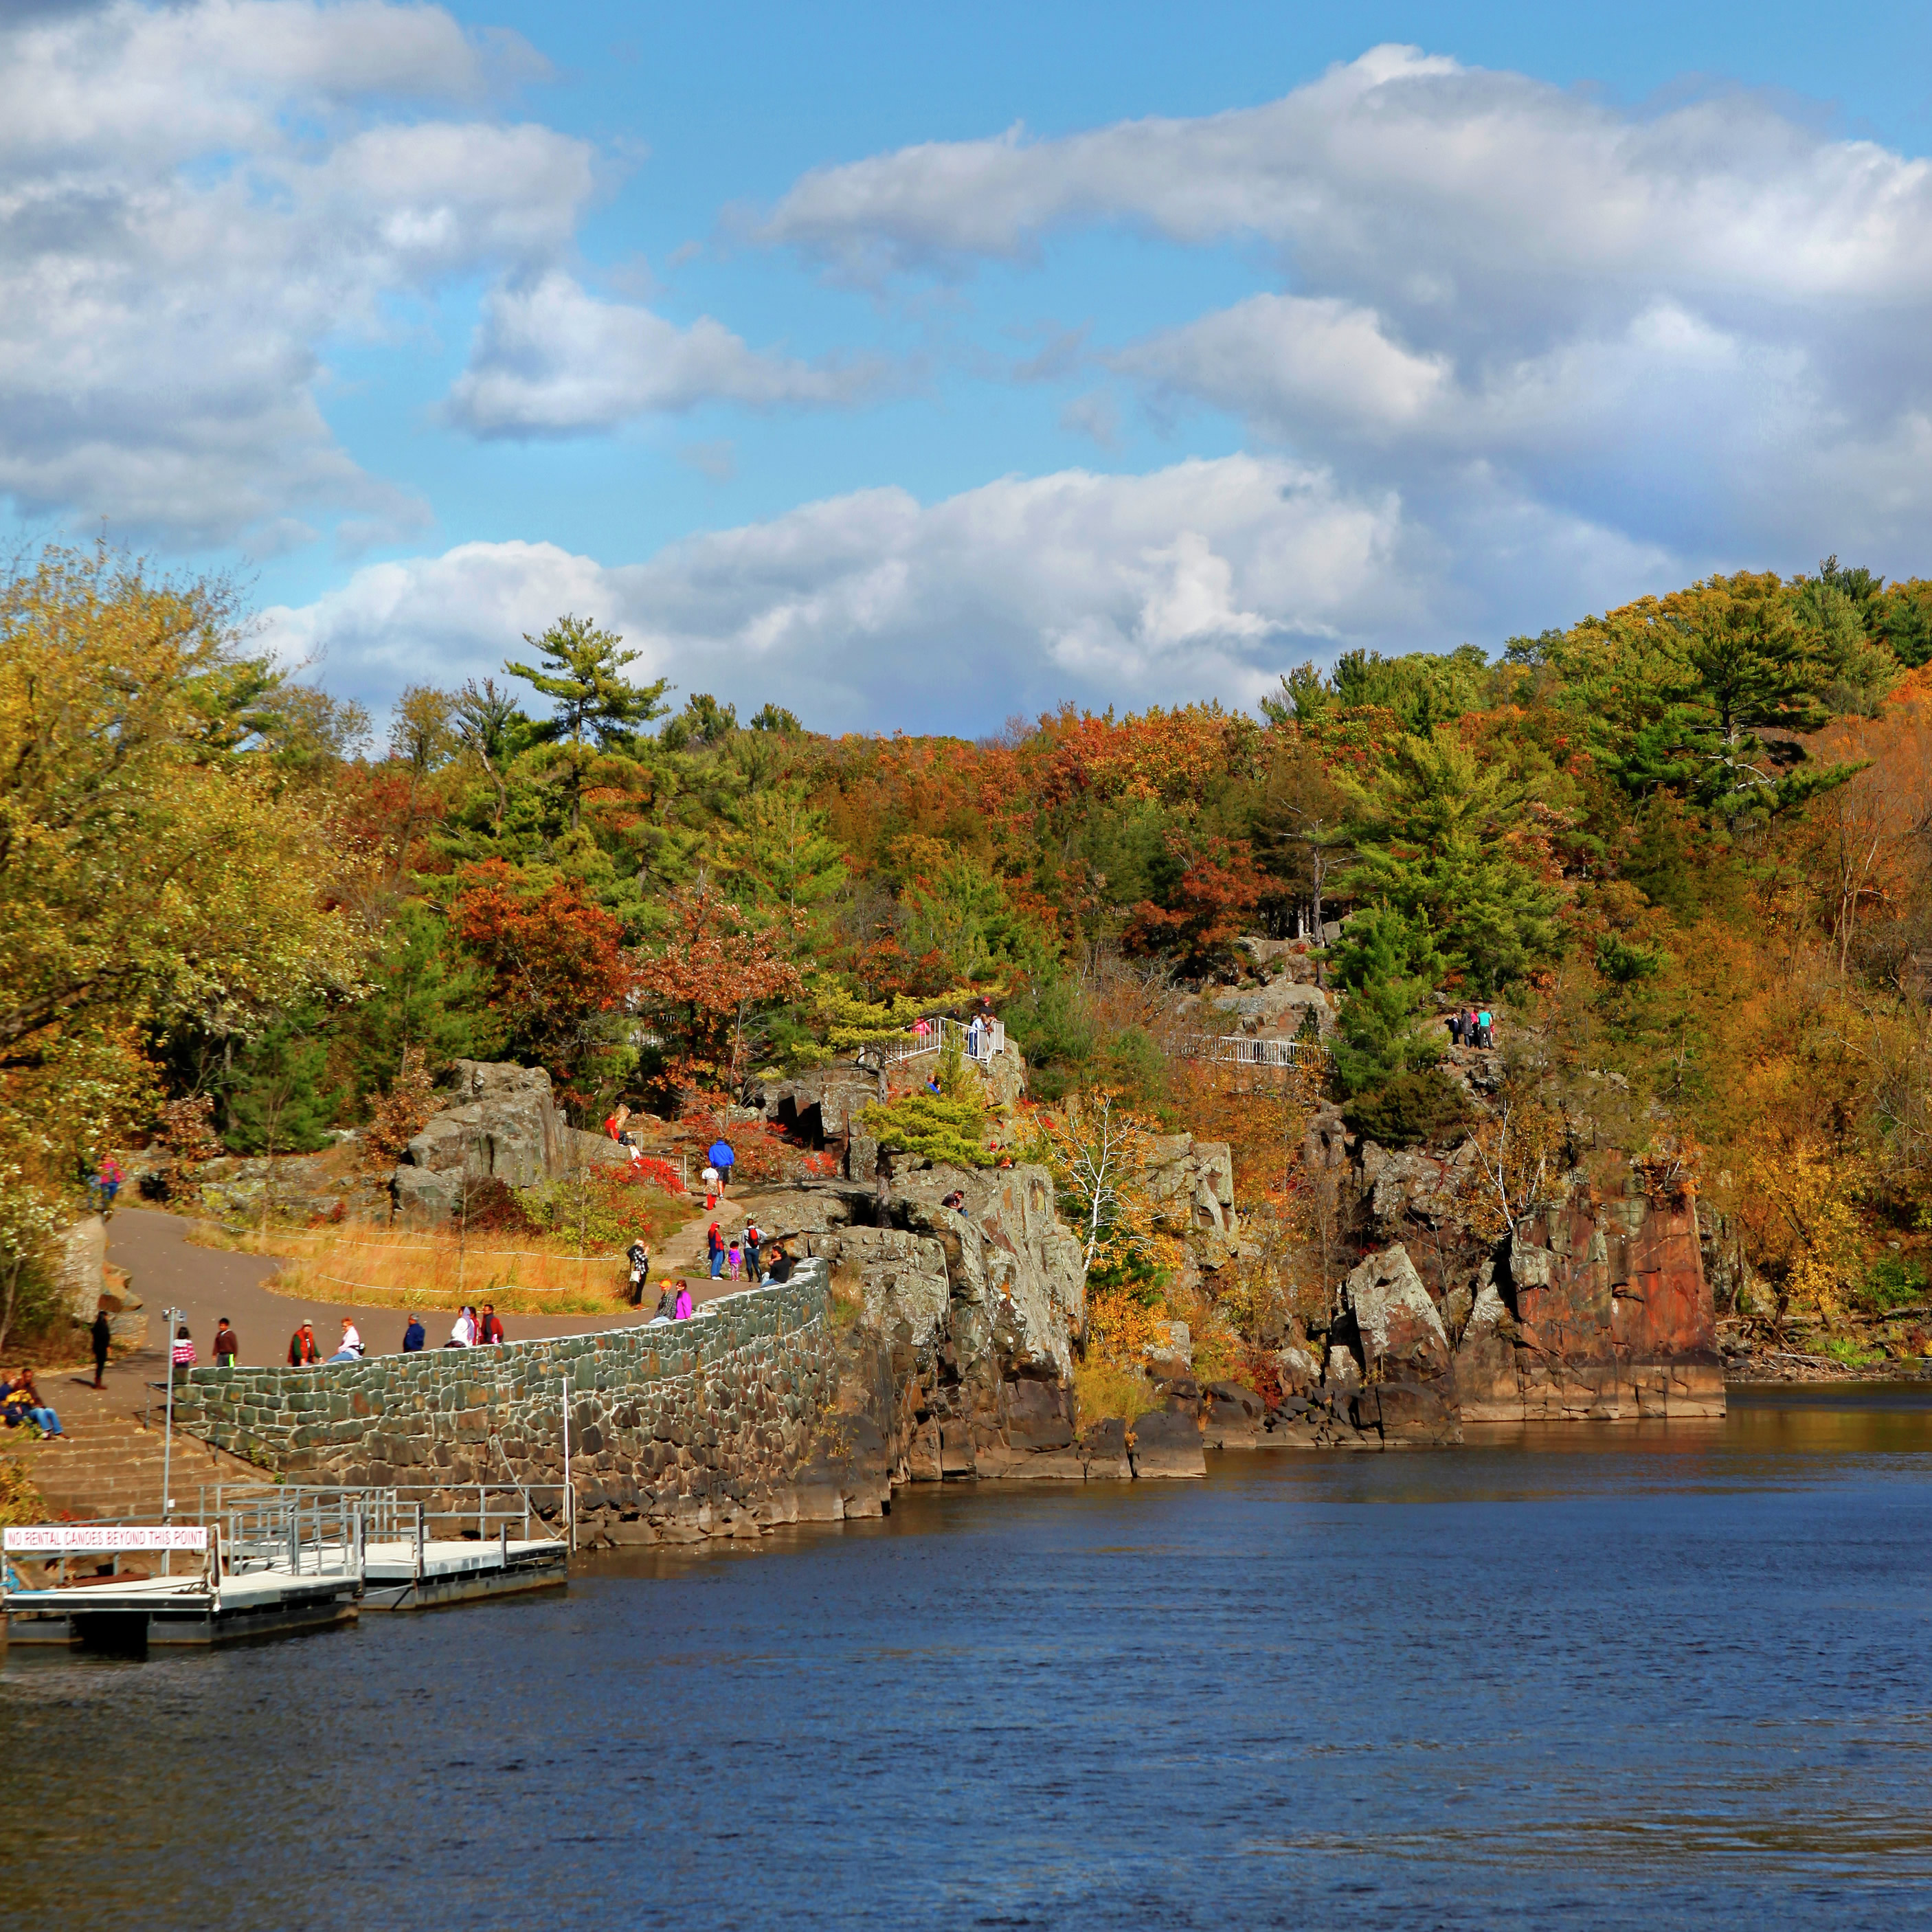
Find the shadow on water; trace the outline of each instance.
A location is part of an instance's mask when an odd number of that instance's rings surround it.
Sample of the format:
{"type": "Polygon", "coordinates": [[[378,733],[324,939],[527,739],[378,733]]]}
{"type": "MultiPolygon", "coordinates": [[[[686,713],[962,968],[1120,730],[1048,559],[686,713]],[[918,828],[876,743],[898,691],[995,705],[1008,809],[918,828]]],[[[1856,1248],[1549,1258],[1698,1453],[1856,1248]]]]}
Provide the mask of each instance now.
{"type": "Polygon", "coordinates": [[[1923,1795],[1932,1763],[1932,1405],[1924,1388],[1738,1390],[1724,1423],[1483,1430],[1458,1451],[1214,1456],[1205,1484],[958,1486],[904,1493],[885,1520],[782,1533],[759,1544],[610,1555],[585,1564],[567,1595],[488,1604],[241,1653],[124,1662],[10,1658],[0,1678],[0,1849],[14,1923],[86,1914],[92,1925],[1301,1925],[1699,1924],[1892,1925],[1926,1916],[1932,1848],[1923,1795]]]}

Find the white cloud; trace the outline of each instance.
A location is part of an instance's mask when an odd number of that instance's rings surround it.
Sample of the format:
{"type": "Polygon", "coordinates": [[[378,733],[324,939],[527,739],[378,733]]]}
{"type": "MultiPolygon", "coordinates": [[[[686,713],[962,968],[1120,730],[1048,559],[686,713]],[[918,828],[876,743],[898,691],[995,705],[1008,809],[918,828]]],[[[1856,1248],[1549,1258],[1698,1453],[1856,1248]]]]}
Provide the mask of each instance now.
{"type": "Polygon", "coordinates": [[[406,681],[494,673],[522,637],[569,610],[615,626],[644,655],[638,669],[752,706],[773,698],[823,729],[920,728],[973,733],[1068,698],[1097,706],[1191,700],[1214,693],[1244,704],[1272,686],[1281,668],[1351,640],[1409,636],[1421,620],[1426,587],[1408,563],[1400,506],[1348,495],[1320,472],[1276,458],[1185,461],[1145,476],[1108,476],[1079,470],[995,482],[927,507],[898,489],[869,490],[808,505],[766,523],[688,538],[640,564],[610,566],[548,545],[471,544],[436,557],[369,567],[311,606],[267,613],[267,636],[292,659],[322,651],[329,682],[381,704],[406,681]]]}
{"type": "Polygon", "coordinates": [[[120,535],[195,546],[234,543],[263,556],[337,518],[350,544],[396,540],[427,525],[428,508],[360,466],[338,444],[323,414],[332,344],[393,339],[427,321],[441,291],[476,280],[493,290],[474,368],[458,386],[453,419],[488,431],[596,429],[645,409],[684,409],[709,393],[762,402],[838,400],[862,377],[758,356],[710,320],[682,331],[644,310],[596,302],[563,271],[596,181],[596,158],[586,142],[490,111],[502,82],[542,73],[542,62],[515,37],[470,33],[441,8],[378,0],[203,0],[157,7],[120,0],[106,6],[0,20],[0,490],[27,517],[109,518],[120,535]]]}
{"type": "Polygon", "coordinates": [[[719,398],[758,408],[848,402],[878,382],[876,364],[813,365],[750,350],[741,339],[707,316],[682,329],[643,308],[596,300],[567,274],[554,269],[526,286],[499,289],[488,298],[470,366],[451,392],[451,417],[479,436],[562,435],[606,428],[645,412],[679,412],[719,398]]]}
{"type": "Polygon", "coordinates": [[[1268,105],[1192,119],[1145,119],[1041,141],[1023,135],[916,147],[807,174],[755,232],[856,278],[961,268],[977,258],[1023,259],[1070,226],[1118,221],[1190,248],[1258,239],[1273,249],[1286,287],[1100,356],[1168,417],[1182,399],[1234,412],[1258,439],[1330,468],[1353,489],[1399,491],[1413,522],[1447,532],[1462,475],[1479,465],[1516,497],[1654,552],[1796,568],[1834,545],[1894,568],[1920,562],[1932,476],[1910,464],[1932,406],[1932,164],[1801,125],[1761,98],[1736,93],[1640,116],[1516,74],[1473,70],[1408,47],[1382,47],[1268,105]]]}
{"type": "Polygon", "coordinates": [[[1597,278],[1636,274],[1720,289],[1794,296],[1914,297],[1932,290],[1932,169],[1866,142],[1828,140],[1748,95],[1703,101],[1642,119],[1518,74],[1475,70],[1405,46],[1381,46],[1270,104],[1192,119],[1147,118],[1049,140],[1028,141],[1017,128],[992,140],[925,145],[807,174],[758,228],[761,238],[868,274],[980,256],[1021,256],[1051,230],[1102,220],[1128,220],[1188,246],[1250,236],[1280,244],[1313,278],[1376,286],[1418,306],[1493,299],[1496,287],[1540,287],[1564,304],[1589,299],[1597,278]]]}

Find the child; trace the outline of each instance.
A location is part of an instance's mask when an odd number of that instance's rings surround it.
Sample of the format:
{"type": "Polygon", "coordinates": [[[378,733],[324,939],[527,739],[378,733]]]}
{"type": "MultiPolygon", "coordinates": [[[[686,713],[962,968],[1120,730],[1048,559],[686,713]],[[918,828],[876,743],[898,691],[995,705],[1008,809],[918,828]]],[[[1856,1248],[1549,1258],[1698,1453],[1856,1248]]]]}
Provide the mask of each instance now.
{"type": "Polygon", "coordinates": [[[728,1266],[730,1278],[734,1283],[740,1280],[742,1265],[742,1252],[739,1240],[735,1238],[730,1242],[728,1250],[728,1266]]]}

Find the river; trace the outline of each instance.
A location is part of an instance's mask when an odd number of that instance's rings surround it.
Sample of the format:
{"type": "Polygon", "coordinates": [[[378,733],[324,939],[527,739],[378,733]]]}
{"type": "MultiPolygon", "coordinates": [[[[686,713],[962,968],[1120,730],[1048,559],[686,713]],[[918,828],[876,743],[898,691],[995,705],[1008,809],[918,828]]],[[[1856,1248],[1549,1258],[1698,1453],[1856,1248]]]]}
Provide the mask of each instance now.
{"type": "Polygon", "coordinates": [[[1212,1454],[1205,1484],[959,1487],[902,1494],[889,1520],[682,1555],[594,1559],[560,1595],[394,1619],[240,1652],[122,1661],[13,1653],[0,1672],[0,1923],[184,1927],[1010,1927],[1893,1925],[1932,1918],[1932,1407],[1922,1389],[1735,1392],[1726,1423],[1516,1431],[1454,1450],[1388,1455],[1212,1454]]]}

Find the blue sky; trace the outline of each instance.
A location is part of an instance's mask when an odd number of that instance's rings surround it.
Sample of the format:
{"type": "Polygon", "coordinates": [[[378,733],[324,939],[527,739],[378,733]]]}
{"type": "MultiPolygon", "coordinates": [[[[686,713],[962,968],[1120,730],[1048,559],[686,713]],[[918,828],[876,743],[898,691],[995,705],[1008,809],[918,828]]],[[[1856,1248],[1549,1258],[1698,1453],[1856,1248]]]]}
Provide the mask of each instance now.
{"type": "Polygon", "coordinates": [[[274,649],[380,711],[404,682],[483,675],[562,609],[611,623],[680,689],[787,703],[824,729],[987,728],[1054,704],[1250,703],[1287,666],[1348,649],[1486,645],[1720,568],[1808,568],[1828,549],[1892,574],[1930,573],[1932,17],[1923,9],[1545,8],[418,6],[220,0],[155,9],[123,2],[8,9],[0,38],[0,489],[26,539],[99,527],[170,563],[242,574],[274,649]]]}

